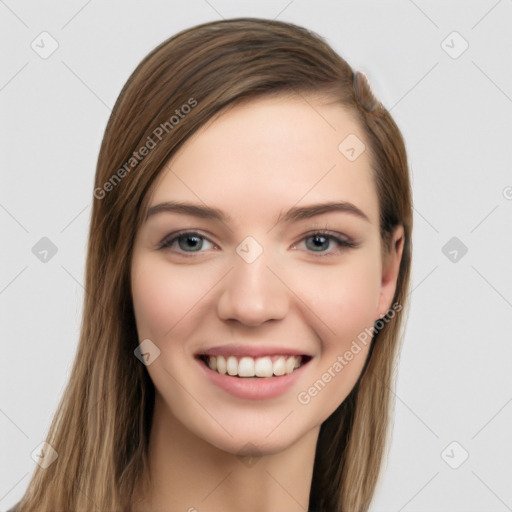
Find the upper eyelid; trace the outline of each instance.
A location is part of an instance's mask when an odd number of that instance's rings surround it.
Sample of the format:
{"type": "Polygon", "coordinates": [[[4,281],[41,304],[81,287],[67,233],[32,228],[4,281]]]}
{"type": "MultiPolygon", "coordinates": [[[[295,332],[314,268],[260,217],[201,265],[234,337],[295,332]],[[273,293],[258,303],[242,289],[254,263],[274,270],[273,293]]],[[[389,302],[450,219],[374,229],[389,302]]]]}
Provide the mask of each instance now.
{"type": "Polygon", "coordinates": [[[194,235],[207,240],[212,244],[217,245],[212,239],[211,241],[210,235],[206,235],[198,230],[191,229],[187,230],[182,230],[175,232],[169,234],[163,238],[161,242],[159,242],[158,247],[161,247],[165,245],[175,241],[180,237],[186,235],[194,235]]]}

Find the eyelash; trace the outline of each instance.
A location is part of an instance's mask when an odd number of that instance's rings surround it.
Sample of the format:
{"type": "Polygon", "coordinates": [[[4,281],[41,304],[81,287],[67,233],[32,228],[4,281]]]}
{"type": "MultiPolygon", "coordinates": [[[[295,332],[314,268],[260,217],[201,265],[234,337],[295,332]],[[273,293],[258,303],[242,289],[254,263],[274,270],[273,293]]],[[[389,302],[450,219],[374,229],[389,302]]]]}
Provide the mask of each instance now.
{"type": "MultiPolygon", "coordinates": [[[[356,248],[358,244],[346,239],[340,237],[335,233],[325,230],[317,230],[307,234],[300,240],[301,242],[307,238],[322,237],[335,242],[340,246],[335,253],[322,251],[307,251],[309,253],[324,257],[339,254],[343,248],[356,248]]],[[[157,250],[170,249],[174,242],[187,235],[197,237],[208,241],[213,244],[207,237],[196,231],[182,231],[168,235],[159,245],[157,250]]],[[[203,251],[178,251],[179,254],[189,258],[196,253],[205,252],[203,251]]],[[[294,247],[299,244],[294,244],[294,247]]]]}

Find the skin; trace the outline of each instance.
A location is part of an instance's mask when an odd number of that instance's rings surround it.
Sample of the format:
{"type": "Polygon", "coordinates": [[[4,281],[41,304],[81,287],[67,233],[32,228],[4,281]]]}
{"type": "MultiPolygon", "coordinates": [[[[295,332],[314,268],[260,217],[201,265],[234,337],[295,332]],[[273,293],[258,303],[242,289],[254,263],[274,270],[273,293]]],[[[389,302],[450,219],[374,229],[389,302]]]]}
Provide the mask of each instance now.
{"type": "Polygon", "coordinates": [[[349,133],[364,141],[361,128],[342,106],[318,96],[286,96],[259,98],[229,109],[203,127],[176,153],[158,178],[149,206],[173,200],[220,208],[230,217],[224,222],[168,212],[152,215],[137,233],[132,262],[132,297],[140,342],[148,337],[162,352],[147,368],[157,391],[150,442],[151,488],[141,492],[134,504],[134,512],[171,510],[220,512],[233,511],[307,511],[316,444],[321,425],[348,395],[361,373],[370,344],[365,345],[332,381],[306,404],[298,402],[298,394],[309,389],[347,351],[359,335],[392,306],[403,243],[403,228],[395,229],[390,250],[382,257],[379,229],[379,208],[367,150],[351,163],[337,148],[349,133]],[[202,349],[232,343],[268,346],[274,344],[297,348],[313,357],[291,389],[275,399],[249,400],[234,397],[211,383],[199,370],[194,354],[202,349]],[[331,212],[296,222],[276,223],[290,207],[345,200],[361,210],[368,220],[348,212],[331,212]],[[249,235],[263,247],[263,253],[250,264],[240,257],[235,248],[249,235]],[[186,239],[159,250],[158,245],[172,233],[190,229],[200,232],[199,250],[186,239]],[[321,251],[315,250],[313,231],[326,229],[357,244],[355,248],[339,246],[334,240],[320,240],[321,251]],[[250,465],[240,454],[255,456],[250,465]]]}

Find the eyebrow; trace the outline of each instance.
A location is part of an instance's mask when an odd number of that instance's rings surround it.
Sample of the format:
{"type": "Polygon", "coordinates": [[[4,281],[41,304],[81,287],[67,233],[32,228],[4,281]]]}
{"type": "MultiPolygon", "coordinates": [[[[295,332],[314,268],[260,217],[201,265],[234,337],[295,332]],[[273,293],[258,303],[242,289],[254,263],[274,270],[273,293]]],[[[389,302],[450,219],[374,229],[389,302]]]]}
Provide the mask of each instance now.
{"type": "MultiPolygon", "coordinates": [[[[276,224],[296,222],[309,219],[316,216],[328,213],[335,212],[347,213],[358,217],[370,223],[369,217],[360,209],[350,202],[326,202],[302,207],[293,207],[288,210],[281,219],[281,213],[276,224]]],[[[170,201],[151,206],[149,209],[145,221],[157,214],[165,212],[183,214],[205,219],[217,220],[224,223],[229,221],[231,217],[218,209],[204,205],[184,202],[170,201]]]]}

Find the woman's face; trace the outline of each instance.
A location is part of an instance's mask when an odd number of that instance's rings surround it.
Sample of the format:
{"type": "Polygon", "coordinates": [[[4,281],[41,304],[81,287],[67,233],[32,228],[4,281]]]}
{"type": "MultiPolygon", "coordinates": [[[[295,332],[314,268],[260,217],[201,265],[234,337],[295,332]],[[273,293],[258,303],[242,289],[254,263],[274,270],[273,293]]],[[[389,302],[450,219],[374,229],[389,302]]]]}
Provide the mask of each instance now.
{"type": "Polygon", "coordinates": [[[370,329],[392,304],[400,255],[381,260],[378,200],[361,129],[340,105],[315,98],[280,97],[257,99],[228,110],[189,139],[160,174],[149,207],[167,204],[154,209],[137,234],[132,261],[132,294],[139,341],[149,355],[147,369],[157,391],[157,406],[202,440],[231,453],[240,453],[249,442],[261,453],[276,453],[320,426],[349,394],[362,370],[369,349],[370,329]]]}

